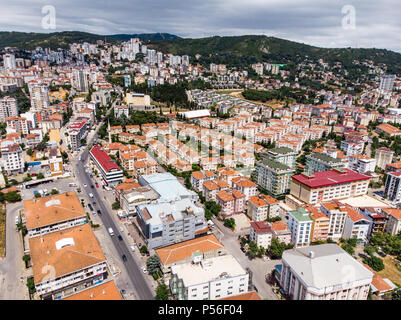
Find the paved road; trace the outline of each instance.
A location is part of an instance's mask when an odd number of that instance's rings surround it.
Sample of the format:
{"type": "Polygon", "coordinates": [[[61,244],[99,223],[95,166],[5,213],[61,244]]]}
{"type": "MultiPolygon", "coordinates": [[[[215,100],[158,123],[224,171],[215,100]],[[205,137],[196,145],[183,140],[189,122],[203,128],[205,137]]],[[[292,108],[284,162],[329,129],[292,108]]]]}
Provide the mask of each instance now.
{"type": "Polygon", "coordinates": [[[23,282],[20,281],[20,277],[24,276],[23,270],[25,270],[25,265],[22,259],[23,253],[20,238],[20,233],[16,232],[15,217],[23,206],[21,202],[17,204],[8,204],[6,214],[6,257],[1,259],[0,260],[0,300],[18,300],[29,299],[26,284],[26,279],[24,278],[23,282]]]}

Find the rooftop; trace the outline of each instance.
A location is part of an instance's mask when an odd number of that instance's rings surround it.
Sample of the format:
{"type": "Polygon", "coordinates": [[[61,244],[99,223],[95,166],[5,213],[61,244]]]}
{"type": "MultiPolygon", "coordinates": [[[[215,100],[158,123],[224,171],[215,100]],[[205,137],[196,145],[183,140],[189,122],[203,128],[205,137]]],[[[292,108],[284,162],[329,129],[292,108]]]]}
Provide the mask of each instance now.
{"type": "Polygon", "coordinates": [[[33,265],[33,272],[35,284],[41,283],[47,277],[47,273],[41,272],[47,267],[52,266],[55,278],[72,273],[93,265],[106,261],[106,259],[96,238],[89,224],[84,225],[79,226],[29,239],[30,253],[33,265]]]}
{"type": "Polygon", "coordinates": [[[181,279],[182,279],[185,287],[192,286],[212,281],[216,279],[228,277],[234,277],[247,274],[244,269],[232,255],[224,255],[203,260],[199,264],[187,263],[171,266],[172,274],[176,274],[181,279]]]}
{"type": "Polygon", "coordinates": [[[104,170],[104,171],[109,172],[113,170],[118,170],[118,171],[122,170],[120,168],[114,161],[100,146],[96,145],[90,151],[91,155],[94,157],[104,170]]]}
{"type": "Polygon", "coordinates": [[[312,222],[312,220],[310,217],[308,212],[304,209],[299,207],[297,210],[290,211],[289,214],[295,218],[296,220],[304,222],[308,222],[308,221],[312,222]]]}
{"type": "Polygon", "coordinates": [[[69,192],[61,194],[30,200],[24,201],[24,208],[26,219],[26,226],[28,230],[35,229],[41,227],[66,221],[76,218],[86,216],[85,212],[75,192],[69,192]]]}
{"type": "Polygon", "coordinates": [[[271,169],[284,170],[293,170],[288,166],[279,162],[267,159],[260,161],[263,165],[271,169]]]}
{"type": "Polygon", "coordinates": [[[300,174],[292,176],[292,179],[297,181],[311,188],[319,188],[328,186],[332,185],[349,183],[351,182],[369,180],[371,177],[356,172],[349,169],[343,169],[339,170],[334,168],[333,170],[323,171],[314,173],[310,175],[300,174]]]}
{"type": "Polygon", "coordinates": [[[214,235],[207,235],[202,237],[197,238],[187,241],[179,243],[156,250],[156,253],[159,257],[163,265],[169,265],[186,259],[191,257],[193,253],[198,251],[204,253],[214,250],[225,248],[217,239],[214,235]]]}
{"type": "Polygon", "coordinates": [[[352,269],[353,273],[353,281],[371,281],[374,274],[342,249],[336,244],[323,244],[319,245],[298,248],[284,251],[282,258],[292,269],[297,275],[307,286],[315,288],[319,290],[336,286],[347,286],[344,276],[344,270],[352,269]],[[309,257],[312,251],[314,257],[309,257]]]}
{"type": "Polygon", "coordinates": [[[118,289],[113,281],[109,281],[89,288],[85,290],[67,297],[62,300],[122,300],[118,289]]]}
{"type": "Polygon", "coordinates": [[[341,162],[341,160],[332,157],[323,153],[319,153],[315,152],[308,156],[308,158],[315,158],[319,160],[323,161],[327,163],[333,162],[336,163],[341,162]]]}

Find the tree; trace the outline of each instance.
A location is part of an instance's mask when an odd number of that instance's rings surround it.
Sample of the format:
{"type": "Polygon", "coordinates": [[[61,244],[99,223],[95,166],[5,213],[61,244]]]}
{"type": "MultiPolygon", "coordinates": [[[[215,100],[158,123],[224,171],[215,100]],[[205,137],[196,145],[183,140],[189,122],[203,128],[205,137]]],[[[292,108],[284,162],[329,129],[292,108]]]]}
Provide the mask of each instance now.
{"type": "Polygon", "coordinates": [[[29,255],[24,255],[22,258],[22,259],[25,263],[25,264],[27,268],[30,260],[31,260],[31,256],[29,255]]]}
{"type": "Polygon", "coordinates": [[[148,250],[146,246],[144,245],[142,245],[140,249],[140,253],[143,255],[147,253],[148,250]]]}
{"type": "Polygon", "coordinates": [[[41,196],[41,194],[39,192],[35,194],[34,197],[36,198],[40,198],[41,196]]]}
{"type": "Polygon", "coordinates": [[[233,218],[227,219],[228,218],[224,219],[224,224],[225,226],[234,230],[236,225],[235,222],[235,220],[233,218]]]}
{"type": "Polygon", "coordinates": [[[31,158],[34,152],[32,149],[28,149],[26,152],[28,156],[29,155],[31,158]]]}
{"type": "Polygon", "coordinates": [[[59,191],[56,189],[52,189],[51,191],[51,195],[59,194],[59,191]]]}
{"type": "Polygon", "coordinates": [[[158,283],[156,290],[156,299],[159,300],[168,300],[169,295],[170,291],[166,284],[165,284],[163,280],[159,282],[158,283]]]}
{"type": "Polygon", "coordinates": [[[252,241],[249,243],[248,252],[251,257],[252,258],[256,257],[258,254],[258,248],[256,242],[252,241]]]}
{"type": "Polygon", "coordinates": [[[377,253],[377,248],[373,246],[366,246],[365,248],[364,246],[364,251],[367,255],[372,257],[373,256],[376,251],[377,253]]]}
{"type": "Polygon", "coordinates": [[[372,256],[374,257],[369,257],[364,259],[363,262],[372,268],[373,270],[378,272],[384,269],[384,265],[383,260],[378,257],[372,256]]]}
{"type": "Polygon", "coordinates": [[[399,289],[395,291],[392,293],[392,300],[401,300],[401,289],[399,289]]]}
{"type": "Polygon", "coordinates": [[[30,278],[28,278],[27,281],[26,285],[27,285],[29,292],[30,295],[34,294],[36,291],[35,285],[34,282],[34,278],[32,277],[30,278]]]}
{"type": "Polygon", "coordinates": [[[14,203],[20,201],[21,201],[21,195],[16,191],[12,191],[5,194],[4,199],[8,202],[14,203]]]}
{"type": "Polygon", "coordinates": [[[161,263],[159,257],[156,255],[152,255],[154,256],[149,257],[146,264],[148,270],[150,274],[159,273],[157,272],[161,271],[161,267],[160,269],[161,263]]]}
{"type": "Polygon", "coordinates": [[[269,247],[268,246],[268,251],[270,255],[273,259],[279,259],[281,258],[284,251],[289,249],[293,248],[293,245],[292,244],[288,244],[288,245],[283,242],[280,242],[277,238],[273,238],[269,247]]]}
{"type": "Polygon", "coordinates": [[[116,210],[120,209],[120,205],[119,201],[115,201],[112,205],[112,209],[115,210],[116,210]]]}
{"type": "Polygon", "coordinates": [[[40,172],[37,176],[37,180],[41,179],[45,178],[44,177],[43,173],[40,172]]]}

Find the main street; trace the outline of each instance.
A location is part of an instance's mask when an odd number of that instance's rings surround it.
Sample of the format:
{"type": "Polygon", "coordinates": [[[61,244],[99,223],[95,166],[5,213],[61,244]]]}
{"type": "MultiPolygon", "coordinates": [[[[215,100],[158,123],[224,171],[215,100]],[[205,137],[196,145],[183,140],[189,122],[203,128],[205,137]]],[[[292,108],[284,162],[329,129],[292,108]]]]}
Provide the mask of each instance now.
{"type": "MultiPolygon", "coordinates": [[[[105,229],[112,228],[115,233],[118,233],[120,228],[115,222],[112,217],[113,213],[109,209],[103,198],[99,194],[96,188],[90,188],[94,183],[86,171],[85,165],[89,157],[89,153],[86,148],[81,154],[80,152],[81,161],[75,159],[71,159],[72,165],[75,175],[82,186],[85,184],[89,187],[83,188],[82,192],[87,194],[89,199],[97,203],[97,208],[103,213],[99,216],[105,229]],[[93,198],[89,198],[89,193],[93,193],[93,198]]],[[[110,236],[113,244],[120,257],[121,261],[124,254],[128,260],[124,262],[125,270],[136,292],[139,299],[144,300],[154,300],[154,294],[150,288],[145,278],[143,273],[124,240],[120,241],[116,235],[114,236],[110,236]]],[[[96,143],[97,137],[97,130],[103,123],[101,122],[92,137],[88,138],[88,145],[92,145],[92,142],[96,143]]],[[[109,109],[107,114],[113,110],[113,108],[119,99],[116,99],[112,107],[109,109]]]]}

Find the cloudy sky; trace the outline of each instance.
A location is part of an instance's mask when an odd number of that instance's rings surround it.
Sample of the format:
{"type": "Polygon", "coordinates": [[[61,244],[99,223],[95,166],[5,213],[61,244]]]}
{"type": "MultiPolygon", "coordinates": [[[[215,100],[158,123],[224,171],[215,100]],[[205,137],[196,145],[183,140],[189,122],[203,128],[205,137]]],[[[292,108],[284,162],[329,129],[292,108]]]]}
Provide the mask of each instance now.
{"type": "Polygon", "coordinates": [[[196,38],[217,35],[230,35],[263,34],[287,39],[323,47],[366,47],[384,48],[401,52],[401,0],[395,0],[258,0],[89,0],[0,0],[0,31],[48,32],[74,30],[103,34],[168,32],[179,36],[196,38]],[[46,29],[50,20],[45,17],[49,11],[42,11],[43,7],[49,5],[55,8],[55,29],[46,29]]]}

